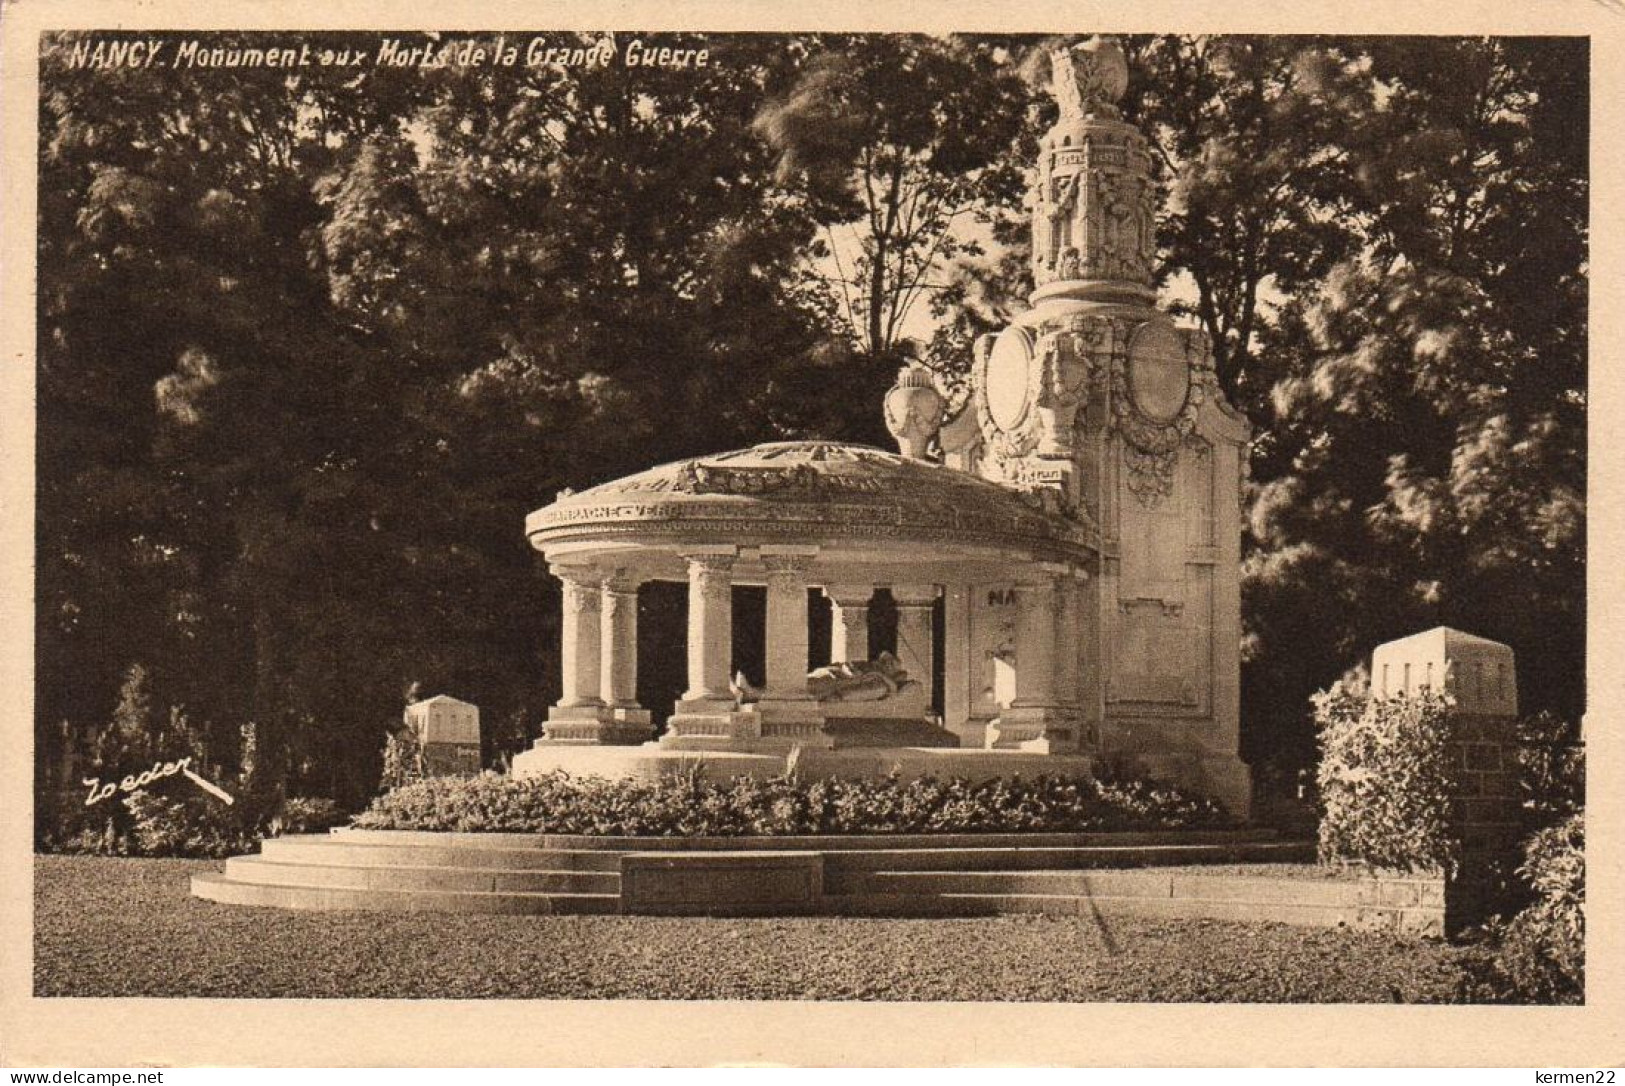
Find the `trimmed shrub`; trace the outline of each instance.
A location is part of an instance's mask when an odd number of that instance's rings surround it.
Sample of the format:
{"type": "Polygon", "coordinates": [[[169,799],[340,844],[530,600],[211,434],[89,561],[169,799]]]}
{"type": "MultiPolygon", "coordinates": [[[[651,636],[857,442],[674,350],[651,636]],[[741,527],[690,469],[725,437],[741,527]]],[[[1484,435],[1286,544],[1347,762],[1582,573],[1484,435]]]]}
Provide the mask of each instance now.
{"type": "Polygon", "coordinates": [[[1544,829],[1583,809],[1585,785],[1584,746],[1576,724],[1544,710],[1518,721],[1516,756],[1522,805],[1527,829],[1544,829]]]}
{"type": "Polygon", "coordinates": [[[1489,955],[1476,964],[1472,998],[1503,1002],[1551,1004],[1578,1004],[1584,1001],[1584,831],[1582,814],[1574,814],[1563,822],[1534,834],[1525,844],[1524,861],[1517,872],[1535,895],[1535,901],[1508,921],[1497,920],[1485,925],[1482,934],[1489,955]]]}
{"type": "Polygon", "coordinates": [[[380,790],[386,791],[397,788],[425,777],[423,746],[415,729],[408,727],[401,727],[391,732],[386,739],[383,755],[383,766],[380,781],[380,790]]]}
{"type": "Polygon", "coordinates": [[[1319,834],[1319,856],[1325,863],[1356,863],[1394,871],[1455,873],[1460,861],[1460,842],[1450,828],[1451,799],[1456,793],[1450,750],[1450,712],[1454,702],[1449,696],[1428,691],[1396,697],[1370,700],[1341,683],[1313,697],[1321,754],[1318,781],[1323,809],[1319,834]]]}
{"type": "Polygon", "coordinates": [[[348,822],[348,815],[334,800],[323,797],[294,797],[285,801],[268,827],[268,836],[292,834],[320,833],[348,822]]]}
{"type": "Polygon", "coordinates": [[[803,781],[792,776],[711,783],[696,774],[655,782],[574,778],[560,772],[520,781],[489,774],[476,778],[434,778],[413,782],[376,799],[353,823],[359,828],[632,836],[769,836],[825,834],[1051,832],[1214,827],[1230,824],[1218,805],[1148,782],[1101,782],[1087,778],[1048,777],[998,779],[974,784],[963,779],[822,779],[803,781]]]}
{"type": "Polygon", "coordinates": [[[293,798],[285,801],[270,819],[262,821],[240,802],[229,807],[209,796],[160,794],[144,788],[125,797],[118,806],[110,804],[85,820],[75,833],[45,842],[42,851],[104,855],[219,858],[252,852],[262,838],[284,834],[321,832],[346,822],[349,816],[332,800],[325,798],[293,798]]]}
{"type": "Polygon", "coordinates": [[[122,802],[132,818],[128,853],[149,856],[219,858],[251,851],[258,837],[244,828],[240,813],[209,797],[172,798],[143,790],[127,796],[122,802]]]}

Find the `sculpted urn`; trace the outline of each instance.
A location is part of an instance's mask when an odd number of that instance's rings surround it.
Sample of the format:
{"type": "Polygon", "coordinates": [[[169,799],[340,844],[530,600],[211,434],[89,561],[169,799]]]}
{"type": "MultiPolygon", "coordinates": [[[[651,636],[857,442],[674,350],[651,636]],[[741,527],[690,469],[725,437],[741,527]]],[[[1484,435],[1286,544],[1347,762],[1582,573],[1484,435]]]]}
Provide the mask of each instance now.
{"type": "Polygon", "coordinates": [[[903,455],[912,459],[927,459],[928,446],[940,429],[946,409],[946,400],[936,388],[929,370],[916,364],[903,367],[893,387],[887,394],[884,401],[885,420],[889,431],[897,442],[903,455]]]}

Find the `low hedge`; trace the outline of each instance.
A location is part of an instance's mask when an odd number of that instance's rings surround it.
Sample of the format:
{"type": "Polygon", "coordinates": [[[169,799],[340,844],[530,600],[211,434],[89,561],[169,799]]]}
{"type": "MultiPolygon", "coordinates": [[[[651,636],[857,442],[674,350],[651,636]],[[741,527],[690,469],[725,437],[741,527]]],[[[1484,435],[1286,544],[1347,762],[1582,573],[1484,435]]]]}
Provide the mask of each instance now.
{"type": "Polygon", "coordinates": [[[357,828],[378,829],[638,836],[763,836],[922,833],[1070,832],[1213,827],[1230,824],[1215,803],[1144,781],[1111,782],[1079,777],[1002,778],[979,783],[955,778],[802,779],[787,777],[710,782],[695,774],[655,782],[577,778],[560,773],[518,780],[490,774],[475,778],[436,778],[414,782],[381,796],[353,822],[357,828]]]}
{"type": "Polygon", "coordinates": [[[291,834],[320,832],[349,821],[347,814],[331,799],[316,797],[293,797],[282,801],[269,817],[255,815],[244,803],[228,807],[208,795],[162,794],[144,789],[126,796],[118,805],[80,815],[73,831],[38,842],[39,851],[126,856],[222,858],[250,852],[263,838],[291,834]]]}

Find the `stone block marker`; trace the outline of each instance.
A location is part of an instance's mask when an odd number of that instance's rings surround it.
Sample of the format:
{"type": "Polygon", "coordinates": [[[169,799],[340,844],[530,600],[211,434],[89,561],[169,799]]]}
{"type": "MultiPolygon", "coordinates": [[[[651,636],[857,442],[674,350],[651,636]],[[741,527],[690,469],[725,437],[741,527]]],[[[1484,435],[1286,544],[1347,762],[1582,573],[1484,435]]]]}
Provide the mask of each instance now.
{"type": "Polygon", "coordinates": [[[404,722],[417,736],[422,745],[425,771],[431,775],[478,775],[481,769],[481,731],[478,707],[465,701],[441,695],[409,705],[404,712],[404,722]]]}
{"type": "Polygon", "coordinates": [[[748,852],[634,853],[622,855],[620,871],[621,911],[626,914],[739,916],[814,913],[822,909],[824,857],[816,852],[752,851],[748,852]]]}
{"type": "Polygon", "coordinates": [[[1379,698],[1429,690],[1449,693],[1456,701],[1450,722],[1449,754],[1456,791],[1451,800],[1451,830],[1462,840],[1462,871],[1447,884],[1447,909],[1452,927],[1480,920],[1490,905],[1497,875],[1517,862],[1521,830],[1517,767],[1517,688],[1514,653],[1510,646],[1443,626],[1378,646],[1372,656],[1371,696],[1379,698]]]}
{"type": "Polygon", "coordinates": [[[1513,718],[1517,716],[1517,689],[1514,654],[1510,646],[1443,626],[1378,646],[1373,653],[1371,683],[1373,696],[1386,697],[1425,690],[1444,691],[1455,697],[1458,713],[1513,718]]]}

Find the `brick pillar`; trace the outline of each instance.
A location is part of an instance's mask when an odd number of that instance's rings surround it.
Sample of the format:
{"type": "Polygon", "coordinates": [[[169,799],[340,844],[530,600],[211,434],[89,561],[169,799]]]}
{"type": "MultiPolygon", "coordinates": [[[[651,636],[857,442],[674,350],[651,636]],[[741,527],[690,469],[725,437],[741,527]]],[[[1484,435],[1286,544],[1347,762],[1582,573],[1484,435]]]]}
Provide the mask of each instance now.
{"type": "Polygon", "coordinates": [[[1446,887],[1447,926],[1454,928],[1482,919],[1492,906],[1499,881],[1518,864],[1522,830],[1516,756],[1517,689],[1514,656],[1510,647],[1445,626],[1378,646],[1372,657],[1372,685],[1377,697],[1441,689],[1456,699],[1449,726],[1449,757],[1458,792],[1451,799],[1449,830],[1462,844],[1462,868],[1446,887]]]}

